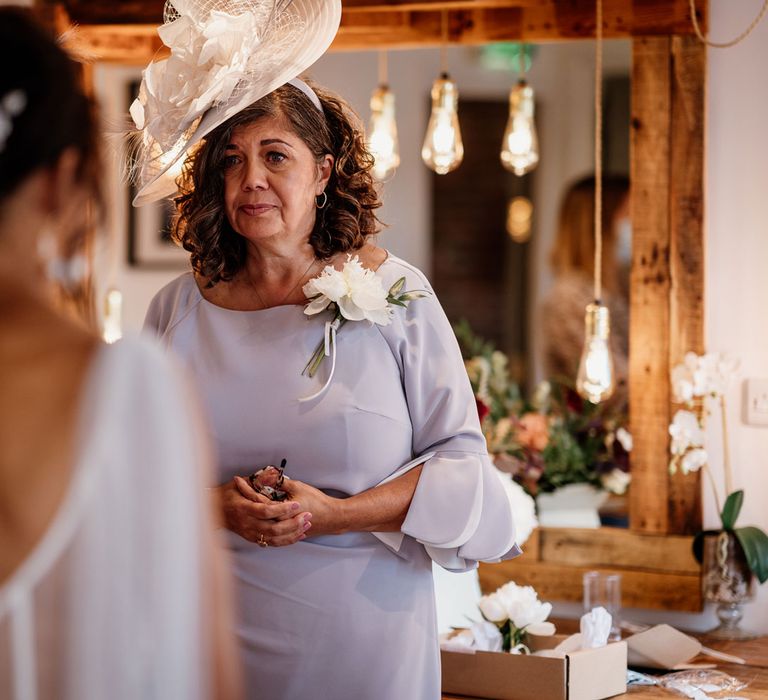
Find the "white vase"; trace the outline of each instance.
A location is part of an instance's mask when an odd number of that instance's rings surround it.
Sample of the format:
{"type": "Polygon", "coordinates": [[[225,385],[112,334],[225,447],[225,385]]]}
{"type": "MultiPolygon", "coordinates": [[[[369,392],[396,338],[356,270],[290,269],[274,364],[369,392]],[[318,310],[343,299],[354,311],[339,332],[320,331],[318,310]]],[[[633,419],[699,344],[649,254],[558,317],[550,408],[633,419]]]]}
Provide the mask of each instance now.
{"type": "Polygon", "coordinates": [[[600,523],[598,508],[608,499],[608,493],[589,484],[583,483],[567,485],[549,493],[542,493],[536,496],[539,523],[542,527],[600,528],[600,523]]]}

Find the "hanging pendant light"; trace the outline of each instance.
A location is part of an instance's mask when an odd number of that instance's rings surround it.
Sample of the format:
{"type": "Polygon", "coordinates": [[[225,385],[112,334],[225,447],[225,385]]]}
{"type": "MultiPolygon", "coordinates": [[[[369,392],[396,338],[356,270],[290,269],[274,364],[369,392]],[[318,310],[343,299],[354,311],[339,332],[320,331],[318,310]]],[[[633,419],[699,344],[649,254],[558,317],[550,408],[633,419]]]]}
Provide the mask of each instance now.
{"type": "Polygon", "coordinates": [[[433,83],[431,94],[432,100],[432,109],[426,135],[422,149],[422,159],[424,163],[438,174],[445,174],[454,170],[461,164],[464,152],[457,111],[458,93],[456,83],[451,80],[446,72],[433,83]]]}
{"type": "Polygon", "coordinates": [[[610,317],[608,308],[601,302],[602,282],[602,123],[602,0],[596,0],[595,120],[595,214],[594,233],[595,245],[594,268],[594,295],[595,301],[587,306],[585,317],[585,342],[580,360],[576,384],[577,391],[584,398],[595,404],[610,397],[615,387],[614,368],[610,350],[610,317]]]}
{"type": "Polygon", "coordinates": [[[446,47],[447,43],[447,15],[444,11],[442,15],[443,27],[443,43],[441,49],[442,72],[440,76],[433,84],[431,92],[432,108],[427,130],[422,148],[422,159],[426,165],[439,174],[445,174],[457,168],[462,163],[464,151],[458,116],[458,89],[456,83],[452,81],[446,69],[447,65],[446,47]]]}
{"type": "Polygon", "coordinates": [[[517,84],[511,89],[509,97],[509,115],[502,143],[501,160],[504,167],[516,175],[521,176],[534,169],[539,161],[538,139],[534,119],[534,91],[525,79],[525,64],[526,58],[525,45],[521,44],[518,56],[518,71],[520,76],[517,84]]]}
{"type": "Polygon", "coordinates": [[[610,320],[608,308],[598,302],[587,305],[585,319],[585,344],[580,360],[576,384],[578,393],[583,397],[596,404],[607,398],[612,394],[615,387],[614,367],[609,346],[610,326],[610,320]]]}
{"type": "Polygon", "coordinates": [[[501,161],[504,167],[516,175],[521,176],[534,169],[539,162],[538,141],[534,119],[534,91],[526,81],[521,79],[512,89],[509,96],[509,116],[503,138],[501,154],[501,161]]]}
{"type": "Polygon", "coordinates": [[[374,159],[373,174],[379,180],[386,180],[393,175],[400,162],[398,137],[395,116],[395,98],[387,83],[387,61],[386,52],[382,51],[379,55],[379,85],[372,93],[370,101],[371,114],[368,133],[368,149],[374,159]]]}

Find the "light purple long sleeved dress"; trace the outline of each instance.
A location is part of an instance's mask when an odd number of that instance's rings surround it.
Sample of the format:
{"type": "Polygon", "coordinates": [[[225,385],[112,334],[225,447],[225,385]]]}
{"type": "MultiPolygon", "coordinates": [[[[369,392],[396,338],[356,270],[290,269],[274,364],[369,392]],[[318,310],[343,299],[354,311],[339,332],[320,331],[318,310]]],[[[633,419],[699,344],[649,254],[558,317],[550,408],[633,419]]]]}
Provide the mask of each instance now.
{"type": "Polygon", "coordinates": [[[338,332],[336,373],[326,393],[306,404],[297,399],[312,394],[324,383],[332,363],[327,359],[313,380],[300,373],[323,335],[326,313],[309,319],[297,305],[250,311],[227,310],[204,300],[190,272],[161,289],[151,304],[146,322],[187,364],[199,384],[218,453],[220,483],[287,458],[286,474],[341,498],[374,487],[408,464],[425,464],[401,533],[358,533],[313,537],[289,547],[261,548],[232,533],[226,533],[234,560],[238,608],[237,625],[250,697],[271,700],[436,700],[441,695],[431,559],[454,571],[472,569],[478,561],[496,561],[517,555],[511,509],[505,491],[487,455],[473,396],[452,328],[422,272],[392,255],[378,270],[386,289],[403,276],[408,290],[427,289],[431,294],[395,310],[393,324],[384,327],[351,321],[338,332]]]}

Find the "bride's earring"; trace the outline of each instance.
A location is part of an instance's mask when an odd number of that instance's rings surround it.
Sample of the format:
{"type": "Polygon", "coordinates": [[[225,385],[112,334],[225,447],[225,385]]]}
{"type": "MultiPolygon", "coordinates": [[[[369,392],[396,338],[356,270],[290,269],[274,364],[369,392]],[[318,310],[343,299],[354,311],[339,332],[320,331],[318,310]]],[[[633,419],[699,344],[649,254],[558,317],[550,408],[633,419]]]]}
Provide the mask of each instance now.
{"type": "Polygon", "coordinates": [[[46,224],[39,236],[37,244],[37,252],[46,277],[50,282],[58,284],[68,292],[76,290],[86,279],[88,268],[87,259],[84,253],[78,253],[68,258],[64,258],[58,254],[58,247],[55,236],[46,224]]]}

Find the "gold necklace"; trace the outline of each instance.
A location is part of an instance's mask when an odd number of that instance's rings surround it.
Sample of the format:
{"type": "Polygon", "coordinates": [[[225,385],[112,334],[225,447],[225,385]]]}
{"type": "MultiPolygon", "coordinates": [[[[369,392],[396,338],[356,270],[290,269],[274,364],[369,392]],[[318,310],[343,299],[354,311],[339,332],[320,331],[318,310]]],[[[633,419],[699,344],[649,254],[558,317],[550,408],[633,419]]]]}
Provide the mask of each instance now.
{"type": "MultiPolygon", "coordinates": [[[[314,257],[304,272],[298,279],[298,280],[289,291],[276,306],[282,306],[290,297],[318,261],[314,257]]],[[[259,301],[264,309],[269,308],[267,304],[264,301],[257,287],[253,282],[248,272],[248,277],[252,287],[256,294],[259,301]]]]}

